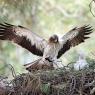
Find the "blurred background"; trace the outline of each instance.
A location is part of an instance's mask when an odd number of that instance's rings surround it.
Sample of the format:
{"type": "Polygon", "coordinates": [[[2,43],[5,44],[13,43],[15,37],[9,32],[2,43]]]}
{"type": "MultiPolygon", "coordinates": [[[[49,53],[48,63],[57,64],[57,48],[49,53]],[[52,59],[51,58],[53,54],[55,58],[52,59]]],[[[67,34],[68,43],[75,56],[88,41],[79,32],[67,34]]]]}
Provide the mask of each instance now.
{"type": "MultiPolygon", "coordinates": [[[[91,24],[94,28],[95,26],[95,18],[91,13],[89,6],[91,0],[0,0],[0,22],[7,22],[16,25],[21,25],[26,27],[30,29],[34,32],[43,37],[46,39],[53,34],[63,35],[71,29],[75,27],[76,26],[78,26],[86,24],[91,24]]],[[[9,75],[11,74],[10,69],[13,69],[7,64],[11,64],[14,68],[14,69],[17,74],[19,73],[26,72],[24,67],[22,65],[33,61],[39,57],[33,55],[26,50],[22,48],[21,47],[6,41],[0,41],[0,74],[5,74],[9,75]]],[[[64,65],[65,65],[71,62],[74,62],[79,59],[78,58],[79,52],[81,52],[85,55],[87,59],[92,60],[94,60],[95,58],[94,51],[95,53],[95,32],[89,36],[91,36],[91,38],[87,40],[86,41],[86,42],[75,47],[71,49],[62,56],[61,59],[64,65]]],[[[93,2],[92,4],[92,10],[94,14],[95,7],[93,2]]]]}

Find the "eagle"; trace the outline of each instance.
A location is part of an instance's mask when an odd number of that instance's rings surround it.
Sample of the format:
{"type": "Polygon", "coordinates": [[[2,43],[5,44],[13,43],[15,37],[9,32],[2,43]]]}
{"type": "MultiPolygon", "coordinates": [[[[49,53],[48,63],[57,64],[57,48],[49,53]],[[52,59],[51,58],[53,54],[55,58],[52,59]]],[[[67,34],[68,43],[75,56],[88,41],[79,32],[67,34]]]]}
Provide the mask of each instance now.
{"type": "MultiPolygon", "coordinates": [[[[80,44],[81,42],[82,44],[85,40],[86,39],[90,38],[89,37],[88,35],[93,32],[93,30],[92,26],[88,25],[85,25],[80,27],[76,27],[72,29],[60,38],[56,35],[55,34],[48,38],[50,39],[46,40],[35,33],[31,30],[25,27],[18,25],[19,26],[14,25],[4,22],[5,23],[0,23],[0,40],[8,40],[17,44],[31,52],[33,54],[39,56],[41,56],[41,58],[37,60],[39,61],[45,65],[44,63],[47,63],[44,61],[48,61],[50,63],[57,62],[58,59],[67,51],[72,47],[73,47],[80,44]]],[[[28,64],[30,65],[26,68],[28,68],[32,65],[28,64]]],[[[36,64],[39,68],[40,66],[36,64]]],[[[37,67],[33,65],[35,68],[37,67]]],[[[50,66],[52,66],[51,63],[50,66]]]]}

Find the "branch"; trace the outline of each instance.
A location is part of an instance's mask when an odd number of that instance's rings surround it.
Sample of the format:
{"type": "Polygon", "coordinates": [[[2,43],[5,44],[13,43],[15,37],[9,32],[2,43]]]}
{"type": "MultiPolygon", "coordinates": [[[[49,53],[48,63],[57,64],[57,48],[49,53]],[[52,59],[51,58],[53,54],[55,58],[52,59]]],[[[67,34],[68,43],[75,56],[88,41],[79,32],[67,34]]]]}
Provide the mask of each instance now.
{"type": "Polygon", "coordinates": [[[95,4],[95,0],[92,0],[89,5],[89,8],[91,13],[95,18],[95,15],[92,11],[92,3],[94,2],[95,4]]]}

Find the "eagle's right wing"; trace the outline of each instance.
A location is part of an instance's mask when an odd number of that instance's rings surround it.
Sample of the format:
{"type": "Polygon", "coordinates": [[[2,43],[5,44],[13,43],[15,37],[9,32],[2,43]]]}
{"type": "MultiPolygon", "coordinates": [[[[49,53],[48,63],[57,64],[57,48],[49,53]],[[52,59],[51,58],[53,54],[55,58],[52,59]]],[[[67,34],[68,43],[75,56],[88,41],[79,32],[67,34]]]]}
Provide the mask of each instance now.
{"type": "Polygon", "coordinates": [[[86,35],[88,35],[93,32],[91,31],[93,30],[91,26],[87,25],[84,25],[84,26],[77,28],[79,27],[76,27],[71,30],[62,37],[62,41],[63,40],[61,49],[59,50],[57,58],[61,57],[62,55],[63,54],[73,46],[73,47],[85,41],[85,39],[86,39],[90,38],[86,35]]]}
{"type": "Polygon", "coordinates": [[[4,23],[5,24],[0,23],[0,40],[8,40],[13,42],[23,47],[24,48],[25,48],[31,52],[32,53],[39,56],[43,56],[44,49],[47,43],[47,41],[37,35],[28,29],[24,27],[20,26],[10,25],[12,24],[4,23]]]}

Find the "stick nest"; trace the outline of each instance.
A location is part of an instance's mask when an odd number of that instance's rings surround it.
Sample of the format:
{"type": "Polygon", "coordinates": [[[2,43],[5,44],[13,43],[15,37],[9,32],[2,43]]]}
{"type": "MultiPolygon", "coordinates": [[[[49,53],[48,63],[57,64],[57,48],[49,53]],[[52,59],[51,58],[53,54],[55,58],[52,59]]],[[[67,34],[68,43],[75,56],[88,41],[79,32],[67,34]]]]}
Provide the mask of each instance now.
{"type": "Polygon", "coordinates": [[[81,70],[77,71],[70,69],[60,68],[62,69],[51,70],[45,71],[41,70],[43,71],[38,71],[34,73],[24,73],[14,77],[14,79],[9,82],[9,80],[7,80],[7,78],[0,76],[0,95],[95,95],[95,70],[93,69],[88,68],[81,70]]]}

